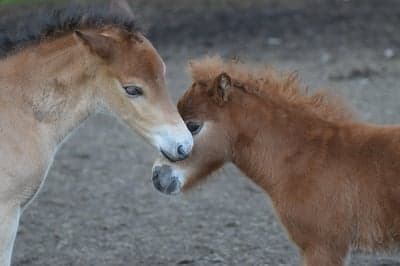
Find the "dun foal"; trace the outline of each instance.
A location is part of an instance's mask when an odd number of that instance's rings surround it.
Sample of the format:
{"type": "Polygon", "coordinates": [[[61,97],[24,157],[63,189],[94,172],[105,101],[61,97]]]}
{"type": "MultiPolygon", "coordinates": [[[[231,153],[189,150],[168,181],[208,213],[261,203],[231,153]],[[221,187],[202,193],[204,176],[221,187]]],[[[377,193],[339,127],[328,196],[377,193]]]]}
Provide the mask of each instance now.
{"type": "Polygon", "coordinates": [[[227,162],[232,162],[254,182],[267,192],[273,202],[277,215],[291,238],[297,245],[304,260],[304,265],[312,266],[335,265],[345,265],[345,259],[351,249],[386,250],[400,241],[400,126],[378,126],[357,121],[340,101],[323,93],[308,95],[299,86],[294,75],[283,77],[264,69],[252,70],[246,66],[223,62],[217,58],[208,58],[191,63],[191,70],[194,83],[179,101],[178,109],[189,129],[195,137],[195,144],[192,155],[185,161],[174,163],[161,159],[153,167],[153,181],[156,188],[167,194],[174,194],[190,187],[227,162]]]}
{"type": "Polygon", "coordinates": [[[18,28],[22,32],[16,35],[0,33],[0,45],[7,54],[0,60],[0,265],[5,266],[10,264],[11,254],[21,212],[36,194],[45,178],[57,149],[66,137],[93,113],[104,110],[113,113],[173,161],[183,159],[190,153],[193,143],[193,139],[168,96],[165,80],[165,65],[157,52],[146,38],[138,31],[132,18],[119,13],[113,14],[108,10],[87,10],[75,7],[49,13],[40,13],[36,18],[28,17],[29,28],[18,28]]]}

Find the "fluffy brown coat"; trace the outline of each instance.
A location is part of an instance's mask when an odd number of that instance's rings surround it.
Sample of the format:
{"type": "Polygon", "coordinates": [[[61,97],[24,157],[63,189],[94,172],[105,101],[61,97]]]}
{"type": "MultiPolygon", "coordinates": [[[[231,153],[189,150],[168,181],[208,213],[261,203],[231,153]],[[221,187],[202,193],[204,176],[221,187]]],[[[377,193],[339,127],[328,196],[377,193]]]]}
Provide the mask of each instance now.
{"type": "Polygon", "coordinates": [[[184,189],[192,186],[228,161],[232,162],[271,197],[278,217],[292,240],[299,248],[304,260],[304,265],[312,266],[331,265],[345,265],[345,259],[351,248],[373,250],[388,249],[400,241],[400,126],[379,126],[358,121],[341,101],[323,92],[310,95],[300,87],[294,75],[280,75],[264,68],[253,68],[231,62],[226,63],[218,58],[206,58],[191,62],[191,70],[194,83],[179,101],[178,109],[184,120],[204,123],[203,129],[196,135],[193,153],[188,160],[171,165],[176,173],[183,173],[184,189]]]}

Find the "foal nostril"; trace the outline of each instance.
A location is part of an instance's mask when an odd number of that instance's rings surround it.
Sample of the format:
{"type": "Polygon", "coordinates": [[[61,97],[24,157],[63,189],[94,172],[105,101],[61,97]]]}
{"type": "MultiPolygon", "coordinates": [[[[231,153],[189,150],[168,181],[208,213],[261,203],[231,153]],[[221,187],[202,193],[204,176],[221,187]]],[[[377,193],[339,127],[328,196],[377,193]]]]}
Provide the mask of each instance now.
{"type": "Polygon", "coordinates": [[[163,189],[160,182],[160,172],[161,168],[158,166],[153,169],[152,179],[153,183],[157,190],[162,191],[163,191],[163,189]]]}
{"type": "Polygon", "coordinates": [[[153,182],[154,180],[159,178],[160,168],[159,166],[157,166],[153,169],[152,180],[153,178],[153,182]]]}
{"type": "Polygon", "coordinates": [[[171,182],[165,190],[166,195],[167,194],[171,194],[176,193],[180,186],[180,183],[176,177],[174,177],[171,181],[171,182]]]}
{"type": "Polygon", "coordinates": [[[179,145],[177,149],[178,156],[182,159],[184,159],[188,157],[190,152],[187,147],[186,149],[184,145],[179,145]]]}
{"type": "Polygon", "coordinates": [[[182,156],[184,156],[186,153],[183,145],[179,145],[177,150],[179,155],[182,156]]]}

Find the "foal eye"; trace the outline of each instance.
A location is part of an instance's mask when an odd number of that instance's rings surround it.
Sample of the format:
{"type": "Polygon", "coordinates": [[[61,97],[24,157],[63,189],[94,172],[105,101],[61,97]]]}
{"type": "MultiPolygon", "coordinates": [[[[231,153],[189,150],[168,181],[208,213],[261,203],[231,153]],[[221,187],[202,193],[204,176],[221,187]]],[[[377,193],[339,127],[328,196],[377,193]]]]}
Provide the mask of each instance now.
{"type": "Polygon", "coordinates": [[[128,86],[124,86],[124,89],[127,94],[131,97],[137,97],[143,95],[143,91],[142,88],[134,85],[130,85],[128,86]]]}
{"type": "Polygon", "coordinates": [[[188,121],[187,120],[186,125],[188,129],[191,133],[193,135],[194,135],[198,134],[201,130],[203,124],[200,122],[188,121]]]}

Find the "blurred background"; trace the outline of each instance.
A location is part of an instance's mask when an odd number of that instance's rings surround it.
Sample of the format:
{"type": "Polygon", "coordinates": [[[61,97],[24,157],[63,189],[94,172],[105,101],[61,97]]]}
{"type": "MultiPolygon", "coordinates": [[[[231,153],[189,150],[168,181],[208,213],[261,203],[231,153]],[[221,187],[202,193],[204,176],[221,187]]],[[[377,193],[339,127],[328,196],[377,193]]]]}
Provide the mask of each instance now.
{"type": "MultiPolygon", "coordinates": [[[[13,265],[297,265],[300,261],[297,251],[288,239],[275,216],[268,198],[261,190],[252,184],[232,166],[227,166],[198,188],[183,196],[171,197],[162,195],[154,189],[150,179],[152,163],[157,154],[138,137],[111,117],[99,115],[88,122],[61,148],[40,194],[23,215],[16,243],[13,265]]],[[[135,13],[146,29],[146,34],[159,51],[166,62],[169,87],[175,101],[191,83],[186,70],[187,61],[200,56],[219,54],[227,58],[237,56],[244,62],[270,65],[279,70],[298,72],[303,84],[313,89],[323,87],[342,93],[354,106],[364,120],[381,124],[400,123],[400,0],[254,0],[250,1],[230,0],[139,0],[130,1],[135,13]]],[[[39,8],[68,4],[68,1],[54,1],[0,0],[0,25],[3,18],[39,8]]],[[[369,255],[354,253],[350,265],[400,265],[400,255],[369,255]]]]}

